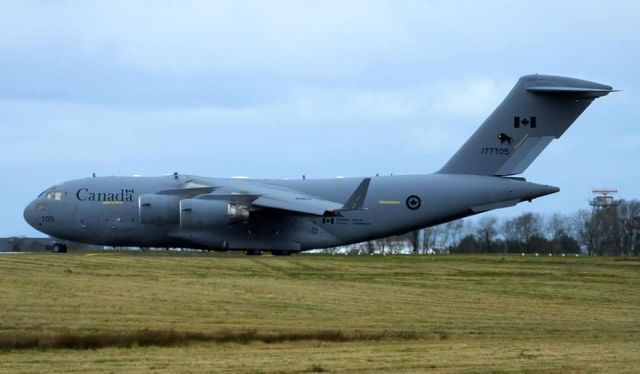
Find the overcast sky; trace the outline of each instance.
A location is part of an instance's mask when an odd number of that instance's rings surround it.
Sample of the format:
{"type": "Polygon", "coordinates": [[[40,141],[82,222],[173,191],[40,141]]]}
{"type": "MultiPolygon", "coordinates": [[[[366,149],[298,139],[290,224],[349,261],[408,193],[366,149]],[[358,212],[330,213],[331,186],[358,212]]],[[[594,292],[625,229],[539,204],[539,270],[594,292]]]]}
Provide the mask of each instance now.
{"type": "Polygon", "coordinates": [[[309,178],[387,174],[429,173],[438,170],[495,108],[520,76],[532,73],[565,75],[608,84],[623,90],[595,102],[561,138],[553,142],[523,175],[530,181],[560,186],[561,193],[498,212],[507,217],[524,211],[569,213],[586,207],[593,187],[618,187],[620,198],[638,199],[640,132],[640,1],[271,1],[250,2],[128,1],[0,1],[0,169],[2,177],[0,236],[39,235],[23,221],[22,208],[45,188],[65,180],[97,175],[159,175],[175,171],[195,175],[299,178],[304,173],[309,178]]]}

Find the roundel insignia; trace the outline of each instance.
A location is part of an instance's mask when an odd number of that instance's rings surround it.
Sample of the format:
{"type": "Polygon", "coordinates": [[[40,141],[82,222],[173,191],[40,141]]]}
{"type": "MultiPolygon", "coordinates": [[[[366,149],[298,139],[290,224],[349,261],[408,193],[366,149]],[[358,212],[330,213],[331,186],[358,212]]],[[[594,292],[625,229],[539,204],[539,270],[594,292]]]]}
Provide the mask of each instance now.
{"type": "Polygon", "coordinates": [[[410,195],[406,200],[406,206],[411,210],[415,210],[419,209],[421,205],[421,198],[415,195],[410,195]]]}

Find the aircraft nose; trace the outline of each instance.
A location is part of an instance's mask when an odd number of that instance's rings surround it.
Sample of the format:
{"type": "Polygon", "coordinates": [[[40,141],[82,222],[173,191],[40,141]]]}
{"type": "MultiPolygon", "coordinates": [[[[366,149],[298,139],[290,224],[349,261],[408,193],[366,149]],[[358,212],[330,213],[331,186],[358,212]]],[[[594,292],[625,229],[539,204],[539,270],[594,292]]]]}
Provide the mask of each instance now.
{"type": "Polygon", "coordinates": [[[28,204],[26,208],[24,210],[23,215],[26,222],[31,226],[36,229],[38,229],[37,220],[37,209],[36,205],[37,205],[36,201],[32,201],[32,202],[28,204]]]}

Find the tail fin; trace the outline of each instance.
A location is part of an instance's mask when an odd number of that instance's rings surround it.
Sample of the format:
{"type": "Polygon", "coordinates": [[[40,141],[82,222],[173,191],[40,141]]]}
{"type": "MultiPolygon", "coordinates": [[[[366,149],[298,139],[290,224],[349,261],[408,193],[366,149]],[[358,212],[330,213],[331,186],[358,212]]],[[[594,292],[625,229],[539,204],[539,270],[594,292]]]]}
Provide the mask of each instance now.
{"type": "Polygon", "coordinates": [[[566,77],[539,75],[522,76],[504,100],[438,173],[490,175],[504,176],[522,173],[554,138],[559,138],[594,99],[614,91],[611,86],[566,77]]]}

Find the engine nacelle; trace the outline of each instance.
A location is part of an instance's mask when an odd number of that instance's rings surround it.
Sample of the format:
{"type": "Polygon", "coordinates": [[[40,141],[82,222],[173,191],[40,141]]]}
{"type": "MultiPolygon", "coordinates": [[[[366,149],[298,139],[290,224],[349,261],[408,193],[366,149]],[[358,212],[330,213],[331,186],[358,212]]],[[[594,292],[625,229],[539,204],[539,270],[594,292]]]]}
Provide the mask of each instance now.
{"type": "Polygon", "coordinates": [[[180,196],[159,194],[147,194],[139,196],[139,214],[140,222],[146,224],[178,224],[180,217],[180,212],[179,208],[180,196]]]}
{"type": "Polygon", "coordinates": [[[249,207],[232,202],[220,200],[194,199],[186,199],[180,201],[180,225],[182,228],[199,229],[205,229],[225,226],[235,223],[246,222],[249,218],[249,207]]]}

